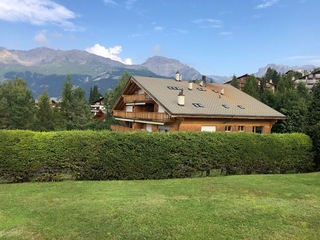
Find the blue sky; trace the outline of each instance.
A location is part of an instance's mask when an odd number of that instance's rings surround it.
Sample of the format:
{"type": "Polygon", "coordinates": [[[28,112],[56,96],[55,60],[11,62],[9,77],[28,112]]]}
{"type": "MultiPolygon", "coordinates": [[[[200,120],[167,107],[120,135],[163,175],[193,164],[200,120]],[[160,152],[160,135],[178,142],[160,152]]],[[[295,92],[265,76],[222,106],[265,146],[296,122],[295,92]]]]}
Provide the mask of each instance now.
{"type": "Polygon", "coordinates": [[[156,55],[176,59],[196,69],[202,74],[228,76],[257,72],[259,68],[271,63],[290,65],[305,65],[312,64],[320,67],[320,18],[319,14],[320,0],[0,0],[0,27],[1,31],[0,46],[10,49],[27,50],[38,47],[46,47],[65,50],[77,49],[83,50],[129,64],[141,64],[148,58],[156,55]]]}

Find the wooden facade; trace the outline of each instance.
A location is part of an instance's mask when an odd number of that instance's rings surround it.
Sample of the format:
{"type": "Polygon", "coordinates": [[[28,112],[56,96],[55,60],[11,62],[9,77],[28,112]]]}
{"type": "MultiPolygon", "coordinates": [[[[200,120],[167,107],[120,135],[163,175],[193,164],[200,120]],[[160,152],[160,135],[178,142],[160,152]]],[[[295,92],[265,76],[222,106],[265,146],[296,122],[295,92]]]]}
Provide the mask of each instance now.
{"type": "Polygon", "coordinates": [[[242,132],[271,133],[271,129],[277,120],[286,118],[281,114],[247,95],[241,91],[230,86],[222,90],[223,85],[214,84],[212,85],[207,84],[204,90],[199,91],[201,85],[194,83],[195,88],[184,91],[183,97],[186,97],[186,104],[180,107],[176,97],[182,95],[175,90],[186,89],[188,82],[176,82],[173,80],[163,79],[149,79],[155,83],[151,84],[145,77],[131,77],[124,90],[122,95],[113,109],[112,113],[115,118],[121,122],[121,126],[116,125],[112,126],[112,130],[129,132],[134,131],[162,132],[177,131],[194,131],[227,132],[242,132]],[[190,104],[189,99],[193,102],[202,100],[205,106],[190,104]],[[225,104],[220,105],[220,103],[226,102],[230,105],[230,109],[224,109],[225,104]],[[265,108],[264,112],[258,111],[261,108],[265,108]],[[240,108],[243,104],[248,109],[240,108]],[[180,85],[177,89],[173,85],[180,85]]]}
{"type": "MultiPolygon", "coordinates": [[[[248,79],[250,75],[248,74],[247,74],[237,77],[237,81],[239,85],[239,89],[242,90],[247,82],[248,79]]],[[[273,83],[272,79],[269,79],[265,84],[266,89],[270,90],[270,91],[274,92],[275,90],[276,85],[273,83]]],[[[260,86],[262,79],[258,77],[256,77],[256,81],[259,86],[260,86]]],[[[231,84],[232,80],[228,80],[230,81],[225,82],[225,84],[231,84]]]]}

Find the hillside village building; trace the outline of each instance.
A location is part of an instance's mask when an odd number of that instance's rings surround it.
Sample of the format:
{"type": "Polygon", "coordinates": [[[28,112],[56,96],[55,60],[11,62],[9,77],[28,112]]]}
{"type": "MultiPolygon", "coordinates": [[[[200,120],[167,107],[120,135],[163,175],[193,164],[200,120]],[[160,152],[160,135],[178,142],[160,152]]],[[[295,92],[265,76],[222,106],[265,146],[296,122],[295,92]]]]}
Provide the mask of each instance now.
{"type": "Polygon", "coordinates": [[[106,117],[106,110],[104,106],[104,99],[105,98],[101,97],[100,98],[92,102],[90,106],[91,111],[94,115],[93,119],[101,119],[99,120],[104,121],[106,117]]]}
{"type": "MultiPolygon", "coordinates": [[[[293,80],[294,85],[297,85],[302,82],[302,84],[303,82],[310,91],[320,80],[320,70],[318,70],[313,72],[312,72],[308,74],[302,74],[304,75],[297,79],[293,78],[292,80],[293,80]]],[[[285,74],[287,74],[291,71],[289,71],[285,74]]]]}
{"type": "MultiPolygon", "coordinates": [[[[242,90],[247,82],[248,79],[250,75],[249,74],[245,74],[243,75],[236,78],[236,79],[239,85],[239,89],[242,90]]],[[[265,83],[266,85],[266,89],[271,90],[273,93],[275,90],[276,85],[273,83],[272,78],[265,83]]],[[[260,86],[262,79],[258,77],[256,77],[256,81],[259,86],[260,86]]],[[[230,80],[224,83],[225,84],[231,85],[232,80],[230,80]]]]}
{"type": "Polygon", "coordinates": [[[143,130],[151,132],[187,131],[234,132],[245,132],[270,133],[272,127],[278,120],[285,119],[285,116],[243,92],[230,85],[217,84],[213,83],[207,84],[204,77],[201,81],[182,81],[180,73],[176,73],[176,79],[155,78],[151,77],[132,76],[129,80],[124,89],[121,96],[117,101],[112,111],[112,113],[116,120],[121,121],[121,125],[113,125],[111,129],[121,131],[136,131],[143,130]]]}

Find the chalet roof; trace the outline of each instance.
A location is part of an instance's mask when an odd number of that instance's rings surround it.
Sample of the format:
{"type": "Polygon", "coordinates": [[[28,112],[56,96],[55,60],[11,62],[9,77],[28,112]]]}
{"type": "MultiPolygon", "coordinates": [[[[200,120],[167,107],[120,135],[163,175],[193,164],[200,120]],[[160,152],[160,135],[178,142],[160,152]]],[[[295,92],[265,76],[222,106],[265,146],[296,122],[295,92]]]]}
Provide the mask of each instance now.
{"type": "Polygon", "coordinates": [[[197,117],[202,116],[209,116],[214,117],[225,116],[240,118],[249,118],[285,119],[285,116],[275,110],[236,88],[230,85],[218,84],[214,83],[206,84],[206,87],[202,87],[197,83],[193,83],[193,89],[188,91],[188,81],[177,81],[169,79],[149,77],[132,76],[131,81],[135,82],[138,86],[146,92],[151,98],[165,109],[170,115],[177,116],[193,116],[197,117]],[[185,97],[185,105],[183,106],[178,105],[178,95],[181,90],[179,89],[183,89],[183,93],[185,97]]]}
{"type": "Polygon", "coordinates": [[[315,70],[317,71],[314,71],[310,73],[300,77],[301,78],[297,78],[302,80],[303,79],[305,79],[310,77],[314,78],[317,78],[316,75],[320,74],[320,70],[315,70]]]}

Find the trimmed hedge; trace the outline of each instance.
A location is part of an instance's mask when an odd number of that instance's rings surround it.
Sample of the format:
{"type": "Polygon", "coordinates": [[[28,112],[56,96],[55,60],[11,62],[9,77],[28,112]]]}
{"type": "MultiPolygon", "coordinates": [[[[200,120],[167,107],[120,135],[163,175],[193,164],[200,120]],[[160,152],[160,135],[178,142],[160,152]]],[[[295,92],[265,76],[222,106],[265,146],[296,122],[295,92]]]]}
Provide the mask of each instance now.
{"type": "Polygon", "coordinates": [[[166,134],[141,132],[133,133],[102,131],[72,131],[50,132],[38,132],[15,130],[0,130],[0,181],[5,182],[46,181],[60,181],[65,175],[77,180],[104,180],[133,179],[157,179],[189,177],[200,171],[208,173],[213,169],[220,169],[228,174],[306,172],[314,169],[312,143],[309,137],[303,134],[273,134],[269,135],[244,133],[217,133],[195,132],[177,132],[166,134]]]}

